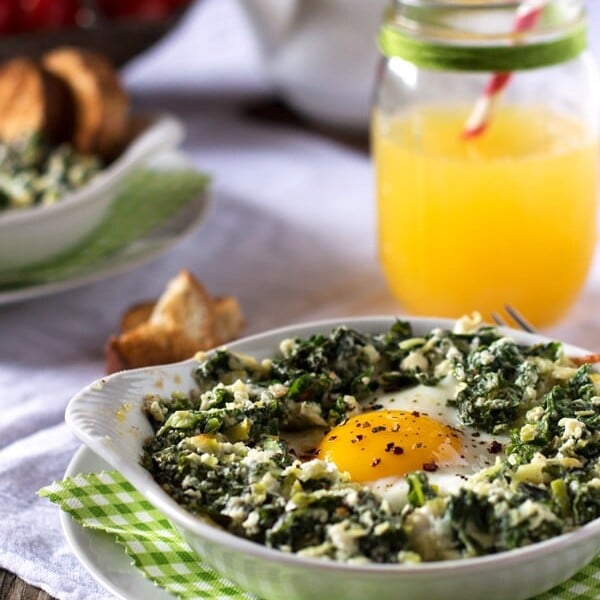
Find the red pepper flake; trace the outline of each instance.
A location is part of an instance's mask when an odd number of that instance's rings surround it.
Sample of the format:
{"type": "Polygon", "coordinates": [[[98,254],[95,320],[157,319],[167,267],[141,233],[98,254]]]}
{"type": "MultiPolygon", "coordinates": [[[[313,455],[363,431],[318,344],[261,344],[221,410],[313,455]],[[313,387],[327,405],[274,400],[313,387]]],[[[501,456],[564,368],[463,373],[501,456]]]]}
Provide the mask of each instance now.
{"type": "Polygon", "coordinates": [[[499,453],[502,449],[502,444],[495,440],[493,441],[492,441],[488,447],[488,452],[495,454],[499,453]]]}
{"type": "Polygon", "coordinates": [[[393,450],[393,453],[396,455],[400,455],[404,453],[404,451],[403,447],[399,446],[395,446],[393,450]]]}
{"type": "Polygon", "coordinates": [[[412,447],[416,448],[420,448],[424,445],[420,442],[418,442],[412,447]]]}
{"type": "Polygon", "coordinates": [[[395,443],[394,442],[390,442],[386,444],[385,448],[385,452],[389,452],[393,450],[395,445],[395,443]]]}
{"type": "Polygon", "coordinates": [[[382,425],[374,427],[371,429],[372,433],[378,433],[386,430],[386,427],[382,425]]]}
{"type": "Polygon", "coordinates": [[[420,412],[415,410],[414,412],[413,410],[411,414],[415,417],[419,417],[421,416],[420,412]]]}
{"type": "Polygon", "coordinates": [[[364,421],[362,425],[364,426],[362,427],[369,427],[371,426],[370,422],[366,421],[364,421]]]}
{"type": "Polygon", "coordinates": [[[427,472],[434,472],[438,470],[438,466],[435,462],[431,462],[429,463],[424,463],[423,466],[423,470],[427,472]]]}
{"type": "Polygon", "coordinates": [[[328,438],[328,441],[335,441],[333,440],[337,439],[337,435],[333,435],[328,438]]]}
{"type": "Polygon", "coordinates": [[[399,431],[400,429],[400,424],[398,423],[392,424],[391,431],[394,432],[394,433],[399,431]]]}
{"type": "Polygon", "coordinates": [[[480,437],[481,433],[479,432],[474,432],[472,435],[472,437],[480,437]]]}
{"type": "Polygon", "coordinates": [[[373,467],[377,467],[381,462],[381,460],[380,458],[376,458],[371,462],[371,466],[373,467]]]}

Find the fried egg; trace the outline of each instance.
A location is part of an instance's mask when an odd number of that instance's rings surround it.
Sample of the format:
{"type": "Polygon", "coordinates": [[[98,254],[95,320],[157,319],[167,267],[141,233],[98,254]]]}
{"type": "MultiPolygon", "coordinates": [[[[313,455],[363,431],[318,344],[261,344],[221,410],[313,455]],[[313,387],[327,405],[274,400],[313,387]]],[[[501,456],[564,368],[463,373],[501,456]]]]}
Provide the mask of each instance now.
{"type": "Polygon", "coordinates": [[[491,435],[460,424],[455,407],[447,406],[447,399],[455,394],[455,382],[448,378],[436,386],[416,386],[409,389],[379,397],[370,409],[335,426],[322,437],[317,449],[317,458],[335,463],[338,468],[349,473],[353,481],[367,485],[385,497],[395,507],[405,504],[408,488],[405,476],[413,471],[426,471],[431,483],[444,493],[450,493],[458,489],[469,476],[493,464],[509,440],[508,436],[491,435]]]}

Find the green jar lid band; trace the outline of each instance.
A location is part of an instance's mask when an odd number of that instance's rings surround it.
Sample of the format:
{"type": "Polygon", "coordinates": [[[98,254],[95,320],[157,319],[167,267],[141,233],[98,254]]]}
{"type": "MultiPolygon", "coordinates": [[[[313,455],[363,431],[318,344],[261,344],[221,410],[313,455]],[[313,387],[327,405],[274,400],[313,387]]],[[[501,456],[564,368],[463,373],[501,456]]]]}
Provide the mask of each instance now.
{"type": "Polygon", "coordinates": [[[381,52],[385,57],[400,57],[420,67],[435,70],[448,70],[494,72],[503,72],[533,69],[554,65],[573,59],[587,47],[587,28],[582,26],[555,40],[543,42],[500,46],[467,46],[443,44],[416,38],[402,31],[390,24],[383,24],[377,41],[381,52]]]}

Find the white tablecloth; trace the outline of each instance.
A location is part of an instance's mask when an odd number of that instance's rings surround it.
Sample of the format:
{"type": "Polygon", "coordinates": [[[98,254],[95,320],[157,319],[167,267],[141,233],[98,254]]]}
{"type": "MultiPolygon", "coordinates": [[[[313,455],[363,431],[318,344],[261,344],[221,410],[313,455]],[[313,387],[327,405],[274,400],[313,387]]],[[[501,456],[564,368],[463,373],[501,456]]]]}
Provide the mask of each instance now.
{"type": "MultiPolygon", "coordinates": [[[[70,552],[60,530],[57,508],[34,494],[42,486],[61,477],[78,444],[62,422],[66,402],[80,388],[103,374],[102,348],[107,336],[116,330],[120,313],[132,303],[159,295],[166,281],[184,267],[194,272],[213,294],[233,294],[239,298],[247,320],[247,334],[289,323],[327,317],[399,312],[385,287],[375,258],[373,188],[370,160],[363,154],[306,131],[261,123],[243,116],[240,106],[270,91],[254,44],[234,0],[206,0],[197,5],[178,32],[126,69],[126,81],[141,109],[169,109],[184,119],[189,130],[185,148],[199,168],[213,175],[213,205],[205,221],[190,236],[158,260],[126,274],[68,292],[0,308],[0,565],[63,600],[103,599],[111,597],[94,582],[70,552]]],[[[585,291],[567,319],[548,332],[580,345],[600,348],[600,265],[598,259],[585,291]]]]}

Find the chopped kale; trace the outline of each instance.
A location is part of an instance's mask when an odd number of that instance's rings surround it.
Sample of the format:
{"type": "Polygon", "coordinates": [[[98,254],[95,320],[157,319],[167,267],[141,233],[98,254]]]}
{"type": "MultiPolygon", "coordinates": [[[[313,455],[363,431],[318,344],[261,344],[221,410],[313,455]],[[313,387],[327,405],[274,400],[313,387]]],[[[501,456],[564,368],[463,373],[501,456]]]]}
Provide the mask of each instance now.
{"type": "Polygon", "coordinates": [[[230,532],[280,550],[344,561],[397,562],[490,554],[538,542],[600,518],[600,390],[587,365],[576,370],[564,357],[562,346],[555,342],[525,346],[500,335],[494,327],[482,327],[464,334],[440,329],[415,337],[410,324],[397,320],[385,334],[367,335],[340,326],[327,335],[284,341],[279,355],[263,363],[222,349],[208,355],[193,372],[197,388],[167,397],[147,396],[143,405],[155,435],[145,443],[142,463],[169,495],[193,513],[207,516],[230,532]],[[435,385],[451,381],[448,404],[455,407],[459,420],[477,430],[508,433],[511,441],[492,466],[473,475],[455,492],[440,491],[422,471],[407,474],[408,493],[403,505],[393,508],[377,492],[351,481],[332,464],[318,459],[300,461],[280,434],[314,427],[324,431],[353,415],[373,409],[377,395],[419,385],[435,385]],[[437,540],[427,546],[429,535],[437,540]]]}
{"type": "Polygon", "coordinates": [[[497,338],[487,345],[480,339],[476,347],[468,353],[454,360],[453,369],[454,376],[462,384],[462,388],[454,399],[450,399],[450,404],[457,407],[459,416],[464,424],[493,433],[504,432],[515,426],[537,399],[540,390],[545,383],[538,368],[534,362],[530,362],[520,346],[506,338],[497,338]]]}
{"type": "Polygon", "coordinates": [[[421,507],[429,500],[438,496],[435,490],[431,485],[427,476],[424,472],[419,471],[417,472],[410,473],[405,477],[409,486],[408,497],[409,504],[415,507],[421,507]]]}
{"type": "Polygon", "coordinates": [[[268,369],[256,362],[251,360],[246,360],[241,356],[226,350],[217,350],[197,367],[194,374],[195,379],[201,392],[209,390],[218,383],[230,384],[237,380],[258,382],[265,381],[268,375],[268,369]]]}
{"type": "MultiPolygon", "coordinates": [[[[495,553],[548,539],[563,532],[564,524],[550,509],[547,503],[532,498],[532,490],[520,488],[514,495],[481,495],[472,490],[461,488],[457,494],[450,496],[446,512],[446,519],[454,533],[458,545],[467,556],[495,553]]],[[[538,496],[539,489],[533,495],[538,496]]]]}
{"type": "Polygon", "coordinates": [[[102,168],[103,164],[98,156],[79,153],[69,144],[55,145],[40,135],[30,135],[9,143],[4,142],[0,143],[0,211],[11,209],[19,210],[30,206],[54,204],[67,194],[80,188],[89,182],[102,168]]]}
{"type": "Polygon", "coordinates": [[[406,546],[406,538],[400,518],[389,513],[382,504],[381,498],[364,488],[359,491],[343,488],[296,495],[291,500],[299,505],[295,510],[284,512],[267,534],[267,545],[272,547],[294,552],[300,552],[315,547],[324,548],[324,555],[330,558],[342,558],[349,559],[359,555],[373,562],[392,562],[406,546]]]}
{"type": "Polygon", "coordinates": [[[583,465],[600,458],[600,403],[595,386],[590,377],[590,367],[586,365],[578,369],[576,374],[567,382],[553,387],[541,400],[540,407],[528,414],[524,428],[513,433],[511,443],[507,449],[513,465],[529,463],[536,452],[548,457],[554,455],[558,452],[580,460],[583,465]],[[574,429],[573,434],[577,437],[567,445],[569,434],[565,429],[570,423],[574,429]]]}

